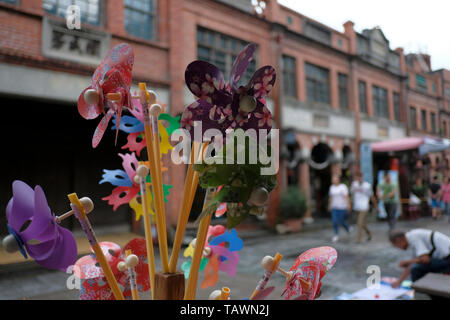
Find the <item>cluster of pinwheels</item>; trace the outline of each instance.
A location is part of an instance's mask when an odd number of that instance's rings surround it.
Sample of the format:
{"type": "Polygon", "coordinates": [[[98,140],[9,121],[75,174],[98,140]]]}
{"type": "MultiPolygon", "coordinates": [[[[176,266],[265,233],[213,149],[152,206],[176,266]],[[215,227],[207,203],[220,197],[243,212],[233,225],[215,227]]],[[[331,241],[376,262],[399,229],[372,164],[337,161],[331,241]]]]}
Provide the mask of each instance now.
{"type": "Polygon", "coordinates": [[[210,160],[209,164],[204,163],[193,166],[199,173],[199,184],[204,188],[213,188],[222,187],[215,197],[203,211],[199,219],[214,212],[221,203],[227,203],[227,227],[232,228],[236,226],[247,217],[250,213],[261,214],[267,202],[269,194],[276,185],[276,175],[261,175],[261,168],[266,166],[258,159],[254,164],[247,161],[242,164],[233,159],[229,161],[225,161],[226,148],[232,143],[236,151],[235,156],[243,150],[248,156],[251,152],[250,147],[256,145],[256,151],[270,153],[260,147],[260,134],[249,138],[249,142],[241,146],[227,140],[231,132],[262,131],[268,135],[272,127],[272,115],[266,104],[266,98],[273,86],[276,78],[275,69],[271,66],[264,66],[257,70],[246,85],[239,85],[242,76],[251,62],[256,48],[255,44],[249,44],[238,55],[232,67],[228,83],[225,82],[222,72],[215,66],[205,61],[195,61],[189,64],[185,72],[185,80],[188,87],[197,100],[187,107],[181,117],[181,127],[189,131],[190,135],[196,139],[195,131],[201,126],[202,137],[206,130],[213,129],[218,130],[222,136],[214,136],[215,139],[222,138],[226,143],[220,150],[216,150],[215,159],[222,157],[222,161],[210,160]]]}
{"type": "MultiPolygon", "coordinates": [[[[80,115],[86,119],[93,119],[104,114],[93,136],[92,144],[94,148],[98,146],[111,119],[113,123],[112,130],[116,130],[116,143],[119,130],[127,133],[127,143],[121,148],[130,150],[130,154],[118,154],[123,160],[123,169],[111,170],[104,170],[103,178],[100,183],[110,182],[115,187],[111,194],[103,199],[113,206],[114,211],[122,204],[128,203],[135,212],[137,221],[142,214],[142,208],[139,199],[139,183],[135,181],[136,169],[139,164],[135,154],[139,156],[146,144],[144,132],[144,114],[142,106],[136,94],[132,95],[130,91],[131,85],[131,76],[134,59],[133,51],[128,44],[120,44],[112,49],[96,70],[93,76],[91,85],[82,92],[78,100],[78,108],[80,115]],[[122,115],[123,108],[127,109],[131,115],[122,115]]],[[[169,141],[169,136],[180,126],[179,122],[180,116],[173,117],[166,113],[161,113],[158,118],[159,132],[161,140],[160,148],[161,154],[166,154],[173,148],[169,141]],[[162,124],[167,123],[167,127],[162,124]]],[[[164,196],[169,194],[170,185],[164,185],[164,196]]],[[[148,185],[151,184],[150,177],[147,178],[148,185]]]]}

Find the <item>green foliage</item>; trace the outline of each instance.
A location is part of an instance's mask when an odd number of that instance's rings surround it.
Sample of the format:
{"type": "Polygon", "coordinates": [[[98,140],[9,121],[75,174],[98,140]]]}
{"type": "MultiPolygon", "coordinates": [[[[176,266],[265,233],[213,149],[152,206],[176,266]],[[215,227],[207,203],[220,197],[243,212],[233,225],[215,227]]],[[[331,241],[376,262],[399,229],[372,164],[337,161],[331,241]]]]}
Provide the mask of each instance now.
{"type": "Polygon", "coordinates": [[[286,191],[282,194],[281,198],[280,209],[280,215],[282,220],[292,219],[299,218],[303,217],[307,210],[307,201],[306,197],[302,191],[296,186],[289,186],[286,191]]]}
{"type": "Polygon", "coordinates": [[[261,175],[261,169],[270,165],[264,165],[258,160],[253,164],[249,164],[249,148],[247,144],[245,147],[234,142],[234,159],[227,159],[226,149],[231,145],[224,146],[213,159],[222,159],[221,163],[215,163],[209,164],[203,163],[194,165],[194,170],[199,171],[199,185],[204,188],[218,188],[220,185],[222,188],[208,204],[198,218],[197,222],[206,215],[213,214],[219,204],[224,202],[228,204],[227,217],[227,228],[233,228],[243,221],[251,212],[255,213],[262,208],[247,204],[251,194],[254,189],[259,187],[264,188],[270,193],[276,186],[276,175],[261,175]],[[245,164],[237,164],[237,158],[240,153],[245,153],[245,164]]]}

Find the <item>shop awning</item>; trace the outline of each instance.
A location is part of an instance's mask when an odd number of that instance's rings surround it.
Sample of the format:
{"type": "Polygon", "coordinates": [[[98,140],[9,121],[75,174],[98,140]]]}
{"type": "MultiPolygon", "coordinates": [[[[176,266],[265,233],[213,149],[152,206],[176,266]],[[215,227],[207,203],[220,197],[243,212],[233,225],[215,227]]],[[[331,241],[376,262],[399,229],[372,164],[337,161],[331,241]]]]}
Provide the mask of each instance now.
{"type": "Polygon", "coordinates": [[[419,148],[419,155],[423,155],[434,152],[438,152],[450,149],[450,140],[448,139],[447,139],[446,139],[425,138],[423,143],[419,148]]]}
{"type": "Polygon", "coordinates": [[[401,151],[410,150],[418,148],[424,143],[424,139],[416,137],[408,137],[406,138],[396,139],[378,142],[372,143],[371,148],[373,152],[382,152],[401,151]]]}

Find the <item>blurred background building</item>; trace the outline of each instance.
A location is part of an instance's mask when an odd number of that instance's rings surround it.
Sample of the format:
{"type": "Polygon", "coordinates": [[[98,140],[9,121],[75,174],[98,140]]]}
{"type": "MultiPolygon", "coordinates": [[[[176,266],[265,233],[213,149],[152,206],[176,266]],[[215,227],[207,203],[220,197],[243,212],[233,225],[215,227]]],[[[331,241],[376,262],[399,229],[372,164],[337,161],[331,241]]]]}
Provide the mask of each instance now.
{"type": "MultiPolygon", "coordinates": [[[[272,195],[267,218],[270,225],[276,220],[280,191],[290,185],[298,185],[311,201],[308,216],[318,217],[326,215],[327,196],[332,173],[340,173],[348,182],[359,165],[361,144],[413,136],[438,138],[449,137],[450,113],[450,72],[446,70],[431,70],[430,55],[406,53],[400,48],[391,48],[388,39],[379,26],[356,33],[352,21],[347,21],[340,32],[279,4],[276,0],[257,1],[244,0],[0,0],[0,100],[3,110],[2,136],[4,164],[0,181],[0,204],[4,209],[12,194],[11,184],[16,178],[43,187],[56,214],[68,210],[67,193],[76,192],[81,196],[90,196],[98,207],[91,223],[105,225],[133,223],[131,209],[124,205],[115,212],[101,198],[110,194],[112,186],[99,183],[103,169],[121,168],[120,147],[127,141],[119,134],[118,144],[114,147],[114,130],[106,134],[98,148],[91,149],[91,138],[99,120],[86,121],[77,113],[76,102],[81,91],[88,86],[95,68],[110,48],[122,42],[128,42],[135,51],[134,86],[145,80],[173,116],[178,114],[194,99],[184,83],[184,71],[188,63],[196,59],[206,60],[218,66],[227,78],[236,55],[248,42],[257,44],[256,56],[246,75],[247,80],[257,68],[269,64],[277,69],[277,83],[268,100],[268,104],[274,115],[276,127],[282,129],[281,165],[279,175],[280,186],[272,195]],[[81,30],[71,30],[66,27],[66,8],[73,4],[81,7],[81,30]]],[[[165,159],[169,169],[164,179],[173,186],[167,208],[168,220],[175,225],[186,169],[182,166],[175,166],[165,159]]],[[[443,152],[428,155],[422,163],[434,172],[447,172],[450,156],[443,152]]],[[[394,153],[374,155],[374,168],[387,169],[394,153]]],[[[6,233],[5,218],[4,213],[0,217],[0,234],[6,233]]],[[[202,206],[200,189],[194,211],[198,212],[202,206]]],[[[74,229],[78,225],[72,220],[65,223],[74,229]]]]}

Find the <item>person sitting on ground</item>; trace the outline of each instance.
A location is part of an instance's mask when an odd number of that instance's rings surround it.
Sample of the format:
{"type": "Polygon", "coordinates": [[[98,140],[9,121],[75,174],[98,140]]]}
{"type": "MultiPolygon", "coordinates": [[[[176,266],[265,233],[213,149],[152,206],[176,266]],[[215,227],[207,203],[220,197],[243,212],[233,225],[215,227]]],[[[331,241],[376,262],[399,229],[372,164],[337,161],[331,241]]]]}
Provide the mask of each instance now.
{"type": "Polygon", "coordinates": [[[392,283],[393,288],[399,287],[404,280],[410,275],[413,282],[421,278],[430,272],[435,273],[450,273],[450,237],[440,232],[424,229],[414,229],[407,232],[393,229],[389,234],[389,238],[392,245],[400,249],[405,250],[412,247],[413,253],[413,259],[401,261],[398,266],[405,269],[398,280],[392,283]]]}

